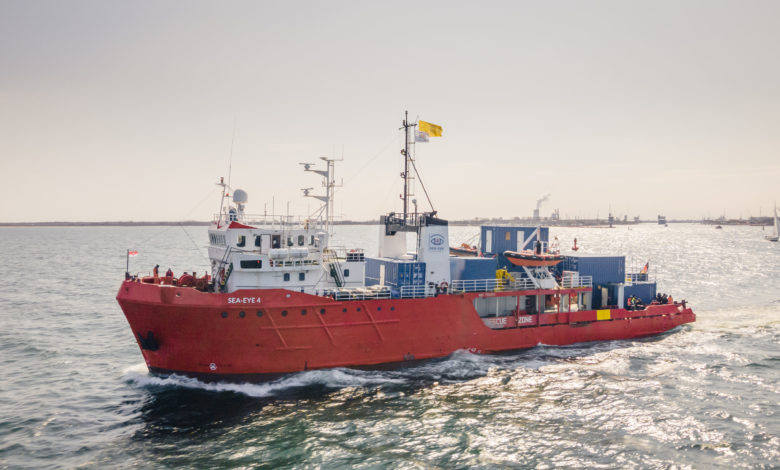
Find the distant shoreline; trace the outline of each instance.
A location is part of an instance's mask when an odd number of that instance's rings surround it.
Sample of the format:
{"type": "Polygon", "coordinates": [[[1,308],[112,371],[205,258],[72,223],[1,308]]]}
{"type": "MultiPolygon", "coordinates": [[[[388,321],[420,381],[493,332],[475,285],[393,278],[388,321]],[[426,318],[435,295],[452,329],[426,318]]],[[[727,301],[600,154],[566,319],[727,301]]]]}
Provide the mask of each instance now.
{"type": "MultiPolygon", "coordinates": [[[[0,227],[140,227],[163,226],[209,226],[211,222],[189,220],[176,222],[170,221],[117,221],[95,222],[12,222],[0,223],[0,227]]],[[[595,219],[550,220],[512,219],[471,219],[469,220],[450,220],[449,224],[453,226],[510,225],[533,226],[537,225],[559,227],[602,228],[610,228],[607,220],[595,219]]],[[[728,220],[724,221],[706,220],[669,220],[668,224],[685,223],[690,223],[710,225],[771,225],[771,221],[762,221],[758,223],[754,220],[728,220]]],[[[379,220],[358,221],[344,220],[334,222],[334,225],[379,225],[379,220]]],[[[613,226],[628,226],[642,224],[657,224],[657,221],[614,221],[613,226]]]]}

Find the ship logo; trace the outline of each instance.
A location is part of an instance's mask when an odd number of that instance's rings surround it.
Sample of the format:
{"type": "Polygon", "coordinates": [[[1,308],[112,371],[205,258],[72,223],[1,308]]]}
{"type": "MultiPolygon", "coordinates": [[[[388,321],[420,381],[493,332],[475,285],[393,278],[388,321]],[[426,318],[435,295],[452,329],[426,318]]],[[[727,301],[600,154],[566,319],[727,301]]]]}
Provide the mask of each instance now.
{"type": "Polygon", "coordinates": [[[439,234],[434,234],[430,236],[429,241],[430,249],[435,251],[439,251],[444,249],[445,240],[443,236],[439,234]]]}

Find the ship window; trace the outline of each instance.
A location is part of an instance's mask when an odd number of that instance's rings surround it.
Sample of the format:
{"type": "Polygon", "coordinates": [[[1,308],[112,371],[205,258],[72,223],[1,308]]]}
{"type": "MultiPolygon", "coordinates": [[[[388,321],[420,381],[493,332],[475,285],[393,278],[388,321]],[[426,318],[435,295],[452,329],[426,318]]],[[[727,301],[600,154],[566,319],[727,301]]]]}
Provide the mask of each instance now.
{"type": "Polygon", "coordinates": [[[241,268],[246,269],[261,269],[262,267],[262,260],[241,260],[240,264],[241,268]]]}
{"type": "Polygon", "coordinates": [[[306,309],[302,309],[301,311],[301,315],[305,316],[307,314],[307,310],[306,309]]]}
{"type": "Polygon", "coordinates": [[[287,246],[292,246],[294,245],[292,236],[288,236],[287,239],[287,246]]]}
{"type": "Polygon", "coordinates": [[[284,309],[281,313],[282,316],[285,317],[287,316],[288,312],[285,310],[284,309]]]}
{"type": "Polygon", "coordinates": [[[290,273],[284,273],[283,277],[284,281],[289,281],[290,279],[290,273]]]}
{"type": "Polygon", "coordinates": [[[300,274],[299,272],[299,281],[304,281],[305,279],[305,273],[301,272],[300,274]]]}
{"type": "Polygon", "coordinates": [[[511,234],[509,231],[506,231],[505,234],[505,240],[508,241],[510,240],[511,234]]]}
{"type": "Polygon", "coordinates": [[[349,277],[349,269],[344,269],[344,277],[349,277]]]}
{"type": "Polygon", "coordinates": [[[485,233],[485,250],[483,250],[487,253],[492,253],[492,243],[493,231],[491,230],[486,230],[485,233]]]}
{"type": "Polygon", "coordinates": [[[263,315],[263,314],[262,310],[258,310],[256,313],[257,317],[262,317],[263,315]]]}
{"type": "Polygon", "coordinates": [[[272,238],[272,248],[280,248],[281,244],[281,236],[279,235],[273,235],[272,238]]]}
{"type": "Polygon", "coordinates": [[[312,235],[311,234],[310,239],[309,245],[314,245],[315,243],[315,237],[312,235]]]}
{"type": "Polygon", "coordinates": [[[226,318],[228,317],[228,313],[224,311],[221,314],[222,318],[226,318]]]}
{"type": "Polygon", "coordinates": [[[240,311],[239,313],[239,317],[242,318],[246,317],[245,316],[245,312],[244,311],[240,311]]]}
{"type": "Polygon", "coordinates": [[[239,247],[244,247],[246,243],[246,238],[244,235],[240,235],[238,238],[237,244],[235,244],[239,247]]]}
{"type": "Polygon", "coordinates": [[[257,235],[259,236],[255,236],[255,240],[254,244],[256,247],[260,247],[261,245],[261,236],[257,235]]]}
{"type": "Polygon", "coordinates": [[[305,236],[303,235],[299,235],[298,238],[298,244],[299,246],[303,246],[305,242],[305,236]]]}

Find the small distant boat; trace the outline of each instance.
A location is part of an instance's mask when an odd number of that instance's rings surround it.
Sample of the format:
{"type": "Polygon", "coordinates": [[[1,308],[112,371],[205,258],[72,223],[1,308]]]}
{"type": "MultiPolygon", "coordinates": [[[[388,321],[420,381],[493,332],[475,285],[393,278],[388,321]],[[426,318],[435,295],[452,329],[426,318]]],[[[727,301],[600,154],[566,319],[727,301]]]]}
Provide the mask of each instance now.
{"type": "Polygon", "coordinates": [[[518,266],[536,267],[553,266],[558,264],[564,260],[564,256],[559,254],[543,253],[539,254],[530,250],[525,250],[520,252],[506,251],[503,254],[511,264],[518,266]]]}
{"type": "Polygon", "coordinates": [[[721,225],[717,225],[715,228],[716,229],[722,229],[722,226],[721,225]]]}
{"type": "Polygon", "coordinates": [[[772,242],[778,242],[779,236],[778,232],[780,231],[780,221],[778,218],[776,205],[775,204],[774,211],[774,231],[772,235],[769,235],[765,236],[765,239],[772,242]]]}
{"type": "Polygon", "coordinates": [[[471,246],[463,242],[459,247],[450,247],[449,249],[450,255],[454,256],[465,257],[477,257],[479,253],[476,246],[471,246]]]}

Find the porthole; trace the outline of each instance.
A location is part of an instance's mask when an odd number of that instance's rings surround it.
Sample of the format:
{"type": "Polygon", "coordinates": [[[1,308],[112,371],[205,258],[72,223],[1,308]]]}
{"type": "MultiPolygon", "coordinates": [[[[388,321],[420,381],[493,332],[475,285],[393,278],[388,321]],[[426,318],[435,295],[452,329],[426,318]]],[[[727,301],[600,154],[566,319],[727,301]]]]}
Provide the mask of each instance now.
{"type": "Polygon", "coordinates": [[[362,311],[361,310],[361,308],[359,307],[355,310],[358,312],[362,311]]]}
{"type": "Polygon", "coordinates": [[[257,317],[261,317],[263,316],[263,312],[260,310],[259,309],[256,313],[257,317]]]}
{"type": "Polygon", "coordinates": [[[245,312],[244,311],[240,311],[239,313],[239,317],[242,318],[246,317],[245,316],[245,312]]]}
{"type": "Polygon", "coordinates": [[[301,315],[304,316],[307,314],[307,310],[306,309],[302,309],[301,311],[301,315]]]}
{"type": "Polygon", "coordinates": [[[377,307],[377,311],[381,311],[381,307],[377,307]]]}
{"type": "Polygon", "coordinates": [[[224,311],[221,314],[222,318],[227,318],[228,316],[228,312],[224,311]]]}
{"type": "Polygon", "coordinates": [[[395,309],[394,305],[393,307],[392,305],[390,308],[391,311],[394,311],[395,309]]]}
{"type": "Polygon", "coordinates": [[[323,316],[326,312],[327,311],[323,308],[324,309],[320,309],[320,314],[323,314],[323,316]]]}
{"type": "Polygon", "coordinates": [[[288,312],[285,310],[284,309],[281,313],[282,316],[285,317],[287,316],[288,312]]]}
{"type": "Polygon", "coordinates": [[[343,308],[342,311],[344,313],[348,312],[347,311],[347,308],[343,308]]]}

